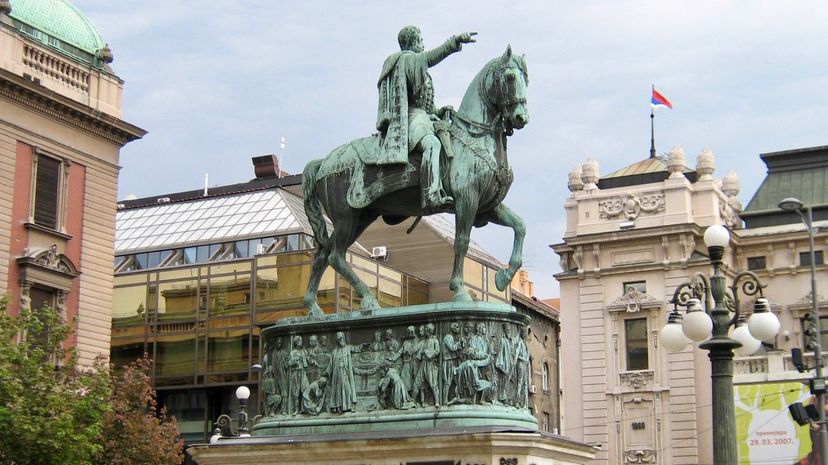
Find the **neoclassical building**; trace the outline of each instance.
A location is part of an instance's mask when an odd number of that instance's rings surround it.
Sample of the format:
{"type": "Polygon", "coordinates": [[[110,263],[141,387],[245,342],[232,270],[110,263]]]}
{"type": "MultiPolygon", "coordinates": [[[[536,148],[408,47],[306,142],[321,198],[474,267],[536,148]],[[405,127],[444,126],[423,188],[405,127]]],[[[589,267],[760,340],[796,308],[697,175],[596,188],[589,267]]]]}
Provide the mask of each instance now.
{"type": "MultiPolygon", "coordinates": [[[[776,206],[785,197],[796,197],[814,208],[815,220],[825,220],[828,204],[828,147],[817,147],[761,155],[769,174],[744,210],[738,198],[739,182],[733,171],[722,178],[715,176],[715,157],[709,150],[700,153],[692,169],[680,147],[672,150],[666,157],[651,157],[601,177],[597,161],[591,159],[569,174],[570,195],[564,206],[568,225],[562,242],[551,246],[560,257],[561,314],[563,383],[562,434],[592,444],[599,450],[595,463],[712,464],[712,427],[710,365],[706,351],[690,346],[678,353],[668,353],[659,343],[659,334],[672,307],[670,301],[677,286],[697,272],[709,275],[712,271],[702,237],[706,226],[724,224],[731,230],[731,243],[725,255],[725,272],[731,280],[738,270],[753,270],[767,286],[764,293],[783,326],[775,340],[764,342],[757,355],[737,357],[734,365],[737,402],[737,429],[741,463],[790,463],[807,453],[807,427],[797,428],[787,414],[787,404],[810,397],[800,381],[810,375],[797,373],[790,361],[790,348],[806,346],[805,319],[811,308],[808,232],[797,214],[784,212],[776,206]],[[769,447],[768,438],[781,438],[786,447],[769,447]]],[[[820,232],[816,239],[817,283],[827,282],[823,256],[828,234],[820,232]]],[[[742,310],[749,315],[753,299],[742,299],[742,310]]]]}
{"type": "Polygon", "coordinates": [[[121,98],[123,83],[110,66],[114,56],[87,17],[65,0],[7,0],[0,2],[0,294],[8,296],[10,311],[14,314],[23,306],[48,306],[59,312],[74,329],[70,342],[77,347],[81,364],[90,364],[98,354],[109,354],[112,299],[112,270],[119,150],[127,143],[143,136],[146,132],[122,119],[121,98]]]}

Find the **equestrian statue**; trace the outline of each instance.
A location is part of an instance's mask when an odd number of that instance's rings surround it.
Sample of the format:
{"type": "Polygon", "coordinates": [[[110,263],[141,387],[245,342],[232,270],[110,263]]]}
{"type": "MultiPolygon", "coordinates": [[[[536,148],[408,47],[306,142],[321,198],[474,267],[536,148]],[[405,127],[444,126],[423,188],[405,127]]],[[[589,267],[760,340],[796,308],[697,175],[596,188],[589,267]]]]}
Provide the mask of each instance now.
{"type": "Polygon", "coordinates": [[[304,302],[313,318],[323,314],[316,298],[322,274],[329,265],[346,278],[360,297],[362,309],[378,309],[380,304],[346,261],[346,251],[369,225],[380,216],[389,224],[398,224],[408,218],[447,212],[455,215],[454,263],[450,287],[455,302],[471,302],[472,298],[463,283],[463,268],[472,226],[480,227],[490,222],[512,228],[514,232],[513,247],[508,267],[497,271],[495,282],[499,290],[504,291],[522,264],[522,250],[525,228],[523,220],[502,203],[513,181],[512,171],[508,163],[506,137],[528,124],[527,98],[528,75],[524,58],[513,54],[509,46],[503,55],[488,62],[470,83],[458,110],[435,107],[433,83],[427,70],[475,39],[476,32],[453,36],[436,49],[424,51],[420,29],[409,25],[401,30],[397,39],[402,50],[386,58],[378,83],[379,95],[377,125],[379,133],[352,141],[335,149],[324,158],[309,162],[303,173],[304,206],[318,245],[304,302]],[[329,235],[325,213],[334,227],[329,235]]]}

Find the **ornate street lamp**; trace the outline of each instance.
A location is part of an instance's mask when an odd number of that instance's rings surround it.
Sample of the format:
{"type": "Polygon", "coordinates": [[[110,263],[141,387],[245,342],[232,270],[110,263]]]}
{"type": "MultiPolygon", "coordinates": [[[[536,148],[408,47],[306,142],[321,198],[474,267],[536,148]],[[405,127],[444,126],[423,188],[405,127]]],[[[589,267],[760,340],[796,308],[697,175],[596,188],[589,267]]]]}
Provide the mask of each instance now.
{"type": "MultiPolygon", "coordinates": [[[[237,437],[242,438],[251,436],[247,426],[248,422],[248,415],[246,411],[247,400],[249,399],[250,391],[248,387],[242,385],[236,389],[235,394],[239,401],[240,407],[237,431],[234,433],[231,428],[232,420],[230,416],[226,414],[220,415],[216,422],[216,428],[213,435],[210,439],[211,444],[217,443],[222,438],[237,437]]],[[[257,415],[253,420],[254,425],[259,418],[257,415]]]]}
{"type": "Polygon", "coordinates": [[[726,278],[722,269],[724,252],[729,243],[730,235],[725,226],[715,225],[707,228],[704,235],[714,273],[710,277],[698,272],[694,274],[692,280],[678,286],[671,301],[675,306],[661,332],[661,344],[671,352],[683,350],[691,340],[702,343],[698,347],[708,350],[711,364],[713,423],[713,453],[715,465],[737,465],[737,453],[733,383],[733,352],[741,348],[740,354],[748,355],[759,349],[761,341],[773,339],[779,329],[779,321],[770,310],[768,301],[763,297],[762,290],[766,285],[762,284],[754,273],[747,271],[737,273],[731,286],[726,286],[726,278]],[[753,313],[745,326],[740,314],[739,293],[745,296],[757,296],[753,313]],[[733,337],[728,335],[730,327],[734,327],[733,337]],[[686,309],[683,317],[679,308],[686,309]]]}
{"type": "Polygon", "coordinates": [[[823,359],[821,343],[821,325],[818,307],[817,286],[816,282],[815,235],[820,228],[813,225],[813,215],[811,206],[806,207],[799,199],[790,197],[783,200],[778,204],[779,208],[786,211],[794,211],[798,213],[808,232],[809,242],[812,304],[811,317],[814,324],[816,336],[813,345],[815,364],[815,375],[811,382],[811,391],[816,397],[819,431],[819,455],[825,464],[828,456],[828,425],[826,425],[826,414],[824,406],[826,388],[823,373],[823,359]]]}

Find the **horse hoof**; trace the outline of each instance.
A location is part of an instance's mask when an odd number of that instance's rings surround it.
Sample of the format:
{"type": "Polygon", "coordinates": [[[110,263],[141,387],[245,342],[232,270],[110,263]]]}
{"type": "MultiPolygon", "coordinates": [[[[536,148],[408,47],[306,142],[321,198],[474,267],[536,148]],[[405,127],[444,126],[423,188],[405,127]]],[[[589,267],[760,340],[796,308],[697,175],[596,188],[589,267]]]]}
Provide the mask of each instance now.
{"type": "Polygon", "coordinates": [[[317,319],[323,317],[324,313],[318,305],[314,304],[314,305],[308,307],[308,317],[317,319]]]}
{"type": "Polygon", "coordinates": [[[510,283],[511,279],[508,275],[506,269],[499,269],[496,273],[495,280],[496,288],[500,291],[504,291],[510,283]]]}
{"type": "Polygon", "coordinates": [[[455,294],[453,300],[455,302],[473,302],[473,300],[471,296],[468,292],[469,291],[463,291],[455,294]]]}

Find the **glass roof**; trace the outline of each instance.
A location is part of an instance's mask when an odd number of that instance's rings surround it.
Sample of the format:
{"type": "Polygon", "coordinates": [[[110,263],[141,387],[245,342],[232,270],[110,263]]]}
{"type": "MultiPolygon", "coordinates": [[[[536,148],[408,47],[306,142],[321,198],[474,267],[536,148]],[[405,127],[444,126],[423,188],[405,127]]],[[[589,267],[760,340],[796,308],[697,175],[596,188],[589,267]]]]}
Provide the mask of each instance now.
{"type": "Polygon", "coordinates": [[[115,253],[120,254],[143,250],[176,247],[201,243],[211,243],[272,234],[281,234],[300,231],[309,232],[310,228],[305,217],[300,197],[279,189],[230,196],[208,198],[201,200],[175,203],[117,211],[115,253]]]}

